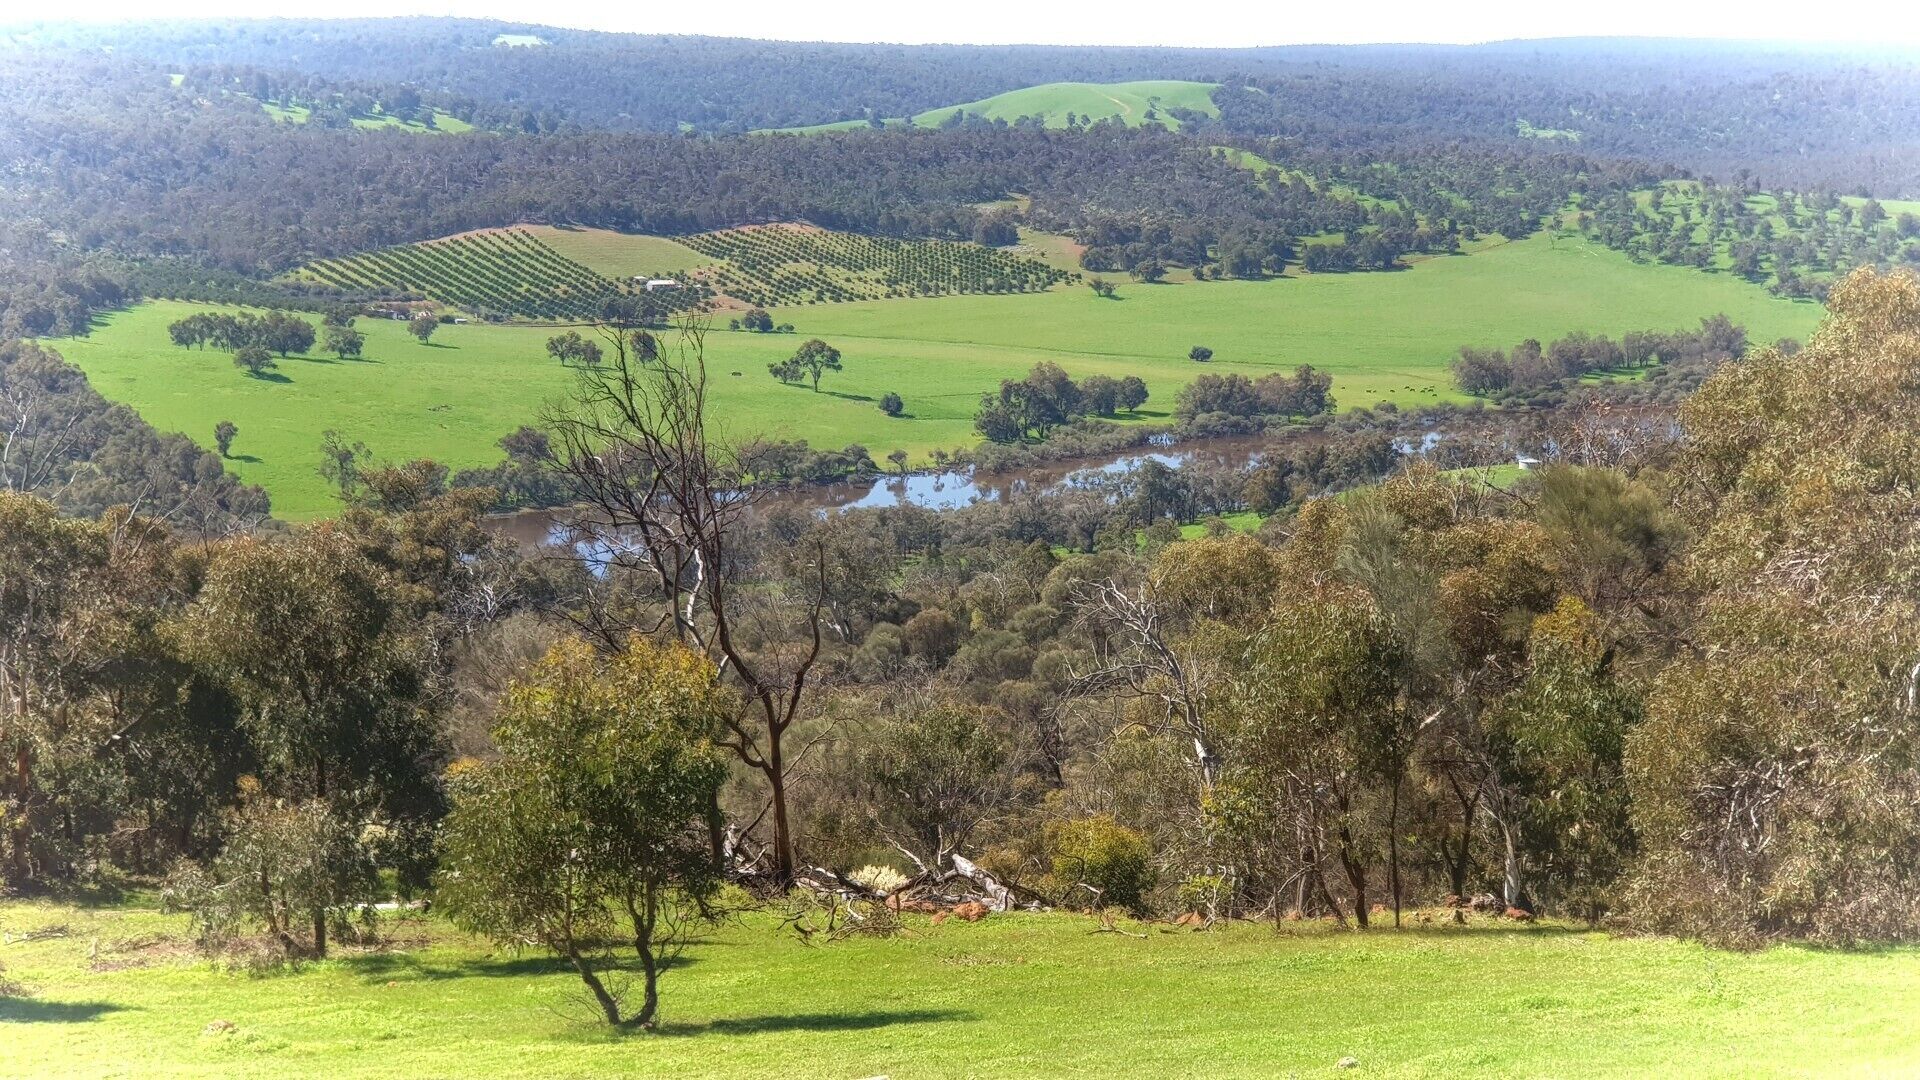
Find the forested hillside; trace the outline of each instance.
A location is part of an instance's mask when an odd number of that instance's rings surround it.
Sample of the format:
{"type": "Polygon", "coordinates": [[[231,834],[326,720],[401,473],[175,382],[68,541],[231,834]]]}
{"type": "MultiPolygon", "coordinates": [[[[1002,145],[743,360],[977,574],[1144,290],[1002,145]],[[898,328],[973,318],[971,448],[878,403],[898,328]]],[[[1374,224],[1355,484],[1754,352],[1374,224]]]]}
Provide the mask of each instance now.
{"type": "Polygon", "coordinates": [[[1745,169],[1769,185],[1862,189],[1881,196],[1910,194],[1920,150],[1920,90],[1913,59],[1895,50],[1868,54],[1780,42],[1694,44],[1660,39],[1573,39],[1466,46],[1309,46],[1226,49],[850,45],[596,33],[481,20],[274,20],[236,23],[163,22],[108,28],[44,27],[19,36],[36,47],[105,48],[177,71],[215,73],[276,87],[296,77],[374,87],[401,84],[436,97],[482,126],[546,130],[566,123],[619,130],[728,132],[907,116],[1045,83],[1174,79],[1224,83],[1215,96],[1228,131],[1350,145],[1477,137],[1516,141],[1543,134],[1579,140],[1589,152],[1666,163],[1728,179],[1745,169]]]}

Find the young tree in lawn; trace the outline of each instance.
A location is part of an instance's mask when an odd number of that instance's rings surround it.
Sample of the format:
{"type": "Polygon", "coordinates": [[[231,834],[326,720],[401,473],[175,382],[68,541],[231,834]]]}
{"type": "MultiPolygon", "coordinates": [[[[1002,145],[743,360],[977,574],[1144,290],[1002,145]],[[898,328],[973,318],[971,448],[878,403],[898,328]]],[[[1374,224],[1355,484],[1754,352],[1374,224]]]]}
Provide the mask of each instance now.
{"type": "Polygon", "coordinates": [[[432,312],[423,310],[415,313],[408,321],[408,330],[421,344],[427,344],[439,326],[439,320],[432,312]]]}
{"type": "Polygon", "coordinates": [[[899,417],[904,410],[904,402],[898,393],[888,392],[882,396],[878,404],[878,408],[889,417],[899,417]]]}
{"type": "Polygon", "coordinates": [[[229,457],[232,443],[238,432],[237,426],[231,420],[222,420],[216,425],[214,434],[218,451],[221,457],[229,457]]]}
{"type": "Polygon", "coordinates": [[[175,321],[169,325],[169,336],[172,343],[180,347],[200,346],[204,344],[209,335],[210,328],[203,316],[195,315],[175,321]]]}
{"type": "Polygon", "coordinates": [[[805,380],[806,373],[794,356],[768,365],[769,373],[784,384],[791,385],[799,384],[805,380]]]}
{"type": "Polygon", "coordinates": [[[1090,414],[1100,416],[1112,416],[1117,408],[1120,384],[1110,377],[1102,375],[1087,376],[1079,385],[1082,406],[1090,414]]]}
{"type": "Polygon", "coordinates": [[[810,339],[799,348],[790,360],[811,379],[813,391],[818,392],[821,378],[828,371],[842,371],[842,357],[840,351],[819,339],[810,339]]]}
{"type": "Polygon", "coordinates": [[[599,363],[603,355],[599,344],[585,338],[578,331],[570,331],[551,337],[546,344],[547,354],[565,364],[582,364],[591,365],[599,363]]]}
{"type": "Polygon", "coordinates": [[[1213,356],[1213,350],[1207,346],[1196,345],[1191,348],[1188,357],[1191,361],[1200,362],[1206,362],[1211,360],[1213,356]]]}
{"type": "Polygon", "coordinates": [[[359,358],[363,354],[365,335],[348,325],[330,325],[325,328],[322,345],[323,349],[341,359],[359,358]]]}
{"type": "Polygon", "coordinates": [[[656,645],[636,636],[613,658],[602,662],[585,642],[569,639],[554,647],[524,682],[512,686],[494,734],[500,757],[455,774],[453,808],[444,827],[439,895],[457,923],[506,945],[533,940],[570,962],[610,1026],[651,1027],[658,1013],[658,978],[721,881],[709,842],[718,794],[728,772],[725,754],[715,743],[730,709],[713,664],[677,642],[656,645]],[[602,973],[628,967],[619,951],[601,944],[617,938],[629,943],[642,980],[642,1002],[630,1016],[602,973]]]}
{"type": "Polygon", "coordinates": [[[257,378],[265,371],[276,367],[271,355],[265,347],[258,345],[246,345],[234,353],[234,365],[257,378]]]}
{"type": "Polygon", "coordinates": [[[361,471],[371,459],[371,453],[365,444],[357,441],[349,443],[336,430],[328,429],[322,433],[320,475],[335,486],[343,503],[349,501],[359,483],[361,471]]]}
{"type": "Polygon", "coordinates": [[[270,311],[256,322],[256,344],[262,346],[284,358],[295,353],[304,354],[313,347],[316,337],[313,325],[300,316],[280,311],[270,311]]]}
{"type": "Polygon", "coordinates": [[[1119,407],[1128,411],[1137,411],[1149,398],[1148,388],[1142,379],[1137,376],[1128,375],[1120,380],[1116,401],[1119,407]]]}

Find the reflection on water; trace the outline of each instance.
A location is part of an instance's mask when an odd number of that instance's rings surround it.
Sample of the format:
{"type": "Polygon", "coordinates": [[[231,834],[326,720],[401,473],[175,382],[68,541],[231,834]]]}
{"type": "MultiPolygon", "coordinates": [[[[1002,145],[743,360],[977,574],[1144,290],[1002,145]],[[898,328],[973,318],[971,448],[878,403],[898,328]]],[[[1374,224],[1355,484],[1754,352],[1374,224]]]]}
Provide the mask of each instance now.
{"type": "MultiPolygon", "coordinates": [[[[956,509],[980,501],[995,501],[1030,490],[1045,490],[1072,485],[1083,477],[1130,472],[1150,460],[1172,467],[1187,463],[1192,452],[1155,451],[1136,453],[1097,465],[1082,465],[1053,477],[1043,476],[1044,470],[1026,470],[1013,474],[977,475],[971,470],[949,471],[877,478],[856,498],[835,497],[825,501],[801,500],[803,504],[826,510],[839,510],[913,505],[935,510],[956,509]]],[[[846,489],[854,485],[830,485],[846,489]]]]}
{"type": "MultiPolygon", "coordinates": [[[[789,506],[821,512],[913,505],[935,510],[957,509],[979,502],[1004,500],[1022,493],[1058,490],[1105,475],[1124,474],[1152,461],[1175,468],[1197,461],[1238,469],[1254,462],[1276,442],[1272,437],[1236,437],[1206,440],[1186,447],[1129,451],[1106,458],[1040,465],[988,474],[968,468],[885,477],[853,482],[794,486],[763,495],[760,506],[789,506]]],[[[488,521],[491,528],[528,546],[568,543],[567,510],[561,509],[499,516],[488,521]]],[[[1317,431],[1290,434],[1289,445],[1299,445],[1302,437],[1319,437],[1317,431]]]]}

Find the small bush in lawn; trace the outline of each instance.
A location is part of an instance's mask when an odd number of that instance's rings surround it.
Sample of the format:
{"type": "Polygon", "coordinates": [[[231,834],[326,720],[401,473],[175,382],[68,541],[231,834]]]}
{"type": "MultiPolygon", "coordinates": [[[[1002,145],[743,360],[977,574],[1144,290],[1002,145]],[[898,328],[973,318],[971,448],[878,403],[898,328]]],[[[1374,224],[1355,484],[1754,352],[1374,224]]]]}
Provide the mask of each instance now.
{"type": "Polygon", "coordinates": [[[1055,887],[1062,895],[1063,904],[1089,908],[1119,905],[1137,914],[1145,914],[1147,893],[1155,882],[1150,846],[1142,834],[1115,821],[1110,815],[1100,815],[1048,824],[1045,841],[1055,887]]]}

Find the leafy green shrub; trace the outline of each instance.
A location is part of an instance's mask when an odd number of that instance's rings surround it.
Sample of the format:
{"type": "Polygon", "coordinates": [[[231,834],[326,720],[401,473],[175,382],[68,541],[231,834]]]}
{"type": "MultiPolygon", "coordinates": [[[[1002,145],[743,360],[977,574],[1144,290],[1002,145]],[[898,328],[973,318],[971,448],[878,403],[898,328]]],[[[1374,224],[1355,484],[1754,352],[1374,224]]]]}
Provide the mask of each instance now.
{"type": "Polygon", "coordinates": [[[270,798],[249,784],[240,807],[231,814],[228,842],[209,867],[185,863],[169,877],[162,894],[168,908],[190,912],[202,948],[222,950],[242,942],[249,930],[262,930],[287,956],[324,952],[327,936],[343,937],[354,930],[353,917],[368,918],[379,884],[375,863],[359,831],[343,820],[322,800],[294,802],[270,798]]]}
{"type": "Polygon", "coordinates": [[[1103,814],[1091,817],[1050,823],[1046,830],[1046,846],[1055,887],[1065,894],[1062,901],[1071,906],[1121,906],[1137,914],[1146,913],[1146,896],[1158,877],[1151,863],[1151,849],[1143,834],[1118,823],[1112,816],[1103,814]]]}

